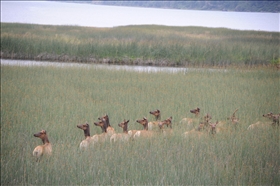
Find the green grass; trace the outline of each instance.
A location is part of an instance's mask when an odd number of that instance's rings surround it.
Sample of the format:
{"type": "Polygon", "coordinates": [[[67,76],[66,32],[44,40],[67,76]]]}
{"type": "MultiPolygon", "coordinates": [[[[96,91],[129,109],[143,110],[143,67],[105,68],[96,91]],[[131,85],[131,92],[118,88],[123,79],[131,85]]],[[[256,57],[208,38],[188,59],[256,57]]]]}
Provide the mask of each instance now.
{"type": "Polygon", "coordinates": [[[117,27],[113,28],[98,28],[67,26],[44,26],[40,25],[1,23],[1,53],[2,58],[32,59],[40,60],[63,61],[88,62],[101,62],[123,64],[166,65],[164,66],[213,66],[217,67],[236,66],[245,66],[271,65],[279,64],[279,33],[275,32],[244,31],[232,30],[220,28],[186,27],[171,27],[150,25],[117,27]]]}
{"type": "MultiPolygon", "coordinates": [[[[270,70],[257,70],[253,71],[229,70],[225,72],[204,70],[184,73],[142,73],[127,71],[118,71],[89,68],[21,67],[1,66],[1,185],[203,185],[278,185],[280,181],[279,168],[279,129],[273,129],[250,131],[245,130],[249,125],[257,121],[265,121],[261,114],[270,112],[279,113],[279,72],[270,70]],[[152,139],[147,139],[132,141],[126,144],[100,144],[84,152],[80,152],[78,147],[84,136],[82,131],[75,126],[80,123],[89,122],[91,127],[91,135],[102,132],[100,128],[94,126],[93,122],[100,116],[106,113],[109,115],[111,124],[117,132],[123,131],[116,125],[124,119],[130,119],[129,129],[142,129],[135,121],[145,115],[150,121],[154,119],[148,112],[155,109],[161,109],[163,119],[173,116],[173,125],[174,135],[166,138],[159,135],[152,139]],[[215,121],[225,120],[238,107],[237,117],[241,118],[238,128],[225,133],[218,134],[214,137],[205,135],[200,139],[193,137],[185,139],[181,134],[186,131],[186,126],[179,123],[182,118],[192,116],[189,110],[197,107],[201,108],[202,115],[210,113],[215,121]],[[32,155],[33,149],[42,142],[32,135],[45,128],[53,145],[53,155],[49,158],[44,157],[40,163],[36,163],[32,155]]],[[[227,127],[231,129],[229,122],[227,127]]]]}

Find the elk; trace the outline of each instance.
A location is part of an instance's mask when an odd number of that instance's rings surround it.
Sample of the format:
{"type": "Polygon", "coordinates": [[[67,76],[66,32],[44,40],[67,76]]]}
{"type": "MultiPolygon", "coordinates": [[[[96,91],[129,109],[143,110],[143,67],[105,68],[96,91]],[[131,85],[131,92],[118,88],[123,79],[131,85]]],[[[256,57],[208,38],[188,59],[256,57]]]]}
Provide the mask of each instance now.
{"type": "Polygon", "coordinates": [[[194,114],[195,114],[196,117],[198,117],[200,113],[200,108],[197,107],[197,108],[189,111],[194,114]]]}
{"type": "Polygon", "coordinates": [[[233,116],[226,118],[232,122],[232,124],[236,124],[240,121],[239,120],[235,115],[238,110],[237,108],[232,115],[233,116]]]}
{"type": "Polygon", "coordinates": [[[97,123],[94,123],[95,125],[99,126],[102,128],[102,132],[108,133],[110,136],[114,134],[115,132],[114,128],[112,127],[111,126],[109,120],[109,118],[107,114],[104,115],[104,116],[97,118],[101,121],[99,122],[98,123],[98,125],[97,124],[97,123]]]}
{"type": "Polygon", "coordinates": [[[187,128],[193,128],[194,123],[197,123],[199,119],[200,110],[201,109],[197,107],[197,108],[190,110],[190,114],[191,113],[195,114],[195,118],[184,118],[179,122],[181,123],[185,123],[187,124],[187,128]]]}
{"type": "Polygon", "coordinates": [[[79,147],[82,151],[82,149],[86,149],[89,145],[94,143],[93,139],[90,135],[90,127],[88,123],[84,124],[81,124],[77,125],[77,128],[82,129],[84,131],[85,139],[80,143],[79,147]]]}
{"type": "Polygon", "coordinates": [[[257,128],[265,128],[271,126],[269,125],[276,126],[276,123],[278,127],[279,125],[279,120],[280,114],[277,114],[275,115],[271,112],[267,114],[263,114],[263,117],[270,119],[274,122],[270,123],[272,122],[261,122],[259,121],[253,124],[249,125],[249,128],[248,126],[247,130],[251,130],[257,128]]]}
{"type": "Polygon", "coordinates": [[[156,110],[148,112],[156,117],[155,118],[156,121],[152,121],[148,123],[148,127],[150,131],[151,130],[157,126],[160,121],[161,117],[161,114],[159,109],[156,110]]]}
{"type": "Polygon", "coordinates": [[[265,114],[262,116],[272,120],[274,122],[271,124],[275,126],[277,124],[279,127],[279,122],[280,112],[279,114],[275,114],[275,115],[271,112],[267,114],[265,114]]]}
{"type": "Polygon", "coordinates": [[[53,154],[52,153],[52,146],[49,140],[48,139],[47,132],[45,130],[41,130],[41,131],[35,134],[34,133],[34,137],[37,137],[41,139],[43,143],[43,145],[40,145],[36,147],[33,151],[33,156],[36,157],[36,161],[37,163],[44,154],[49,155],[53,154]]]}
{"type": "Polygon", "coordinates": [[[156,121],[157,121],[161,119],[160,110],[156,109],[158,110],[152,111],[149,112],[149,113],[155,116],[156,121]]]}
{"type": "Polygon", "coordinates": [[[212,122],[209,123],[210,129],[210,133],[213,134],[217,132],[216,127],[219,122],[218,121],[215,123],[210,123],[212,122]]]}
{"type": "Polygon", "coordinates": [[[169,127],[169,125],[172,130],[172,116],[171,116],[165,120],[159,122],[158,125],[160,129],[163,129],[165,124],[168,128],[169,127]]]}
{"type": "Polygon", "coordinates": [[[139,130],[136,132],[135,133],[133,136],[133,138],[137,138],[141,136],[142,138],[142,136],[145,137],[150,137],[154,134],[153,133],[152,131],[148,131],[148,122],[147,118],[143,117],[143,119],[140,119],[135,122],[137,122],[142,125],[143,125],[144,129],[145,130],[139,130]]]}
{"type": "Polygon", "coordinates": [[[118,124],[118,126],[122,128],[123,129],[123,133],[118,133],[118,134],[116,133],[111,136],[110,141],[110,142],[123,141],[128,141],[130,137],[129,133],[128,135],[128,130],[127,128],[129,127],[127,127],[129,120],[126,121],[125,119],[124,121],[118,124]]]}
{"type": "Polygon", "coordinates": [[[172,116],[170,116],[170,117],[163,121],[159,122],[158,126],[159,126],[160,129],[163,134],[164,135],[166,136],[167,134],[171,135],[169,134],[173,134],[172,127],[172,116]],[[164,127],[165,124],[167,127],[171,127],[170,128],[169,130],[165,130],[164,127]]]}
{"type": "Polygon", "coordinates": [[[105,130],[105,127],[103,127],[107,124],[105,120],[104,119],[97,122],[94,122],[94,125],[99,126],[101,127],[102,131],[102,133],[100,134],[94,134],[96,135],[92,136],[92,139],[95,143],[100,141],[103,142],[106,140],[115,133],[114,129],[111,127],[107,127],[107,130],[105,130]],[[108,131],[106,132],[104,131],[108,131]]]}

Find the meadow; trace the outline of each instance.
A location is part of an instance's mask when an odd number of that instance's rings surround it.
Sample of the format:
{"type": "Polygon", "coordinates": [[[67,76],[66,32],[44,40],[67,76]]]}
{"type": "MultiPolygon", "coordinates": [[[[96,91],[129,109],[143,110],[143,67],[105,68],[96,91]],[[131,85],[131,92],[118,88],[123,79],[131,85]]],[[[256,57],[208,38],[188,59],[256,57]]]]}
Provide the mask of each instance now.
{"type": "Polygon", "coordinates": [[[1,65],[1,185],[279,185],[280,181],[279,147],[279,129],[270,127],[264,130],[258,130],[250,131],[246,130],[249,125],[258,121],[268,121],[261,116],[269,112],[279,113],[280,90],[279,83],[279,71],[270,69],[211,71],[207,69],[174,73],[161,72],[155,73],[110,70],[90,68],[67,67],[63,68],[53,67],[28,67],[6,66],[1,65]],[[135,121],[145,116],[151,121],[155,118],[148,112],[159,108],[162,114],[161,120],[173,115],[173,135],[169,136],[157,135],[150,139],[143,139],[123,144],[121,143],[111,144],[107,142],[99,144],[85,151],[79,151],[79,144],[84,138],[83,132],[77,128],[78,124],[89,122],[92,135],[101,133],[101,129],[92,124],[101,116],[107,113],[110,118],[110,122],[117,132],[122,132],[121,128],[116,125],[126,119],[130,120],[128,129],[141,129],[140,125],[135,121]],[[232,127],[231,123],[227,122],[228,131],[211,135],[206,134],[200,138],[193,136],[185,139],[181,135],[187,130],[185,125],[179,122],[186,117],[193,117],[189,110],[197,107],[201,108],[201,117],[210,112],[214,121],[224,121],[238,108],[237,116],[240,120],[238,127],[232,127]],[[33,149],[43,142],[32,135],[43,129],[46,130],[53,147],[53,154],[50,158],[44,157],[38,164],[32,156],[33,149]]]}
{"type": "Polygon", "coordinates": [[[279,49],[279,32],[243,31],[233,30],[222,28],[186,27],[172,27],[152,25],[128,26],[109,28],[98,28],[71,26],[56,26],[25,24],[6,23],[1,23],[1,58],[39,60],[92,63],[128,64],[139,65],[174,66],[203,67],[221,67],[236,66],[241,67],[268,66],[280,64],[279,49]]]}

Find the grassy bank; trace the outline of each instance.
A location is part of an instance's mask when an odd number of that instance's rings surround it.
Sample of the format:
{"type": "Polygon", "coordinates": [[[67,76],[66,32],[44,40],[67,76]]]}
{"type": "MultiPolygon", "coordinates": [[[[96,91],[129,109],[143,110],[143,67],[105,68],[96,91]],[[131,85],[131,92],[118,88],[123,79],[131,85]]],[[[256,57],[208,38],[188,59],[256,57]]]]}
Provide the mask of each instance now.
{"type": "Polygon", "coordinates": [[[130,26],[110,28],[95,28],[71,26],[48,26],[24,24],[19,24],[1,23],[1,57],[4,58],[42,60],[83,62],[94,63],[105,63],[147,65],[182,66],[242,66],[247,65],[247,66],[279,64],[279,33],[251,31],[241,31],[218,28],[186,27],[146,26],[130,26]]]}
{"type": "MultiPolygon", "coordinates": [[[[259,120],[265,121],[261,114],[270,112],[279,113],[279,71],[239,71],[231,70],[224,72],[197,71],[185,73],[172,74],[160,72],[156,73],[138,73],[126,71],[116,71],[96,69],[43,67],[19,67],[1,66],[1,185],[173,185],[278,185],[280,181],[279,168],[279,129],[273,129],[250,131],[245,130],[249,125],[259,120]],[[80,152],[78,146],[84,137],[83,132],[75,126],[80,123],[89,122],[91,129],[91,135],[102,132],[100,128],[95,127],[93,123],[100,116],[108,112],[111,124],[118,133],[122,130],[116,124],[126,119],[130,119],[129,129],[142,129],[134,120],[145,116],[150,120],[154,119],[148,112],[157,108],[161,110],[163,119],[173,115],[173,125],[174,135],[166,138],[160,135],[152,139],[133,141],[126,144],[100,144],[85,152],[80,152]],[[214,120],[225,120],[238,107],[237,117],[241,118],[238,128],[212,137],[206,135],[199,139],[195,136],[187,139],[182,138],[182,133],[186,130],[186,126],[179,123],[182,118],[192,116],[189,110],[200,106],[203,115],[207,113],[211,114],[214,120]],[[44,158],[38,165],[32,155],[32,151],[41,141],[32,135],[42,129],[47,130],[50,140],[53,145],[53,154],[51,158],[44,158]]],[[[226,128],[231,129],[229,122],[226,128]]]]}

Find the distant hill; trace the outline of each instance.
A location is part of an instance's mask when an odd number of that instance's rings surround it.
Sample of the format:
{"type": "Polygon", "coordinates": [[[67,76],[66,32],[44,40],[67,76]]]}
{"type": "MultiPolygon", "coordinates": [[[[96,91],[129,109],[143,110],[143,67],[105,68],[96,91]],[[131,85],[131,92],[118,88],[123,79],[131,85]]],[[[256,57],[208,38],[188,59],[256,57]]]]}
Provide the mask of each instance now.
{"type": "MultiPolygon", "coordinates": [[[[134,1],[130,0],[122,1],[110,1],[104,0],[106,1],[92,0],[75,0],[75,2],[83,2],[96,4],[103,5],[126,6],[137,7],[143,7],[160,8],[177,9],[198,10],[202,10],[225,11],[248,12],[269,12],[280,13],[280,5],[279,1],[222,1],[134,1]]],[[[61,0],[64,1],[74,1],[72,0],[61,0]]]]}

